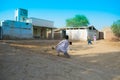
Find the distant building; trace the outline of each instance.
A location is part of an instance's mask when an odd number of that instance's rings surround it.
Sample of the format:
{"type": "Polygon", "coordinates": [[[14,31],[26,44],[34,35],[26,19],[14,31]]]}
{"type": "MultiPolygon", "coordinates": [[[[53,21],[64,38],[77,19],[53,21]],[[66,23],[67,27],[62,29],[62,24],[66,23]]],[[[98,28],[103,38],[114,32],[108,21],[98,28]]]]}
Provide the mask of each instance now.
{"type": "Polygon", "coordinates": [[[30,19],[29,23],[27,22],[22,22],[10,20],[5,20],[0,23],[2,23],[0,29],[2,39],[32,39],[36,38],[43,39],[48,39],[49,37],[50,36],[52,36],[49,38],[54,38],[54,34],[53,29],[55,29],[54,25],[53,27],[53,22],[51,21],[45,20],[34,18],[28,18],[30,19]],[[50,35],[48,36],[48,35],[47,32],[50,31],[50,35]]]}
{"type": "Polygon", "coordinates": [[[33,26],[33,34],[34,38],[47,39],[52,38],[53,40],[54,36],[54,32],[53,29],[55,29],[54,24],[54,22],[52,21],[41,19],[31,17],[31,18],[28,19],[27,22],[32,24],[33,26]],[[50,33],[50,35],[48,35],[48,30],[50,33]]]}
{"type": "Polygon", "coordinates": [[[111,27],[105,27],[105,29],[104,27],[102,31],[104,32],[104,39],[107,40],[117,39],[117,38],[112,31],[111,27]]]}
{"type": "Polygon", "coordinates": [[[33,34],[32,30],[33,32],[32,24],[30,23],[21,22],[9,20],[5,20],[3,21],[2,22],[2,38],[5,39],[24,39],[22,38],[26,39],[33,38],[33,34]]]}
{"type": "MultiPolygon", "coordinates": [[[[97,39],[99,39],[99,31],[93,26],[88,26],[90,27],[85,26],[84,28],[84,26],[79,28],[77,27],[67,27],[59,29],[58,29],[54,32],[55,34],[54,35],[59,35],[61,37],[65,37],[63,36],[68,35],[71,41],[72,40],[77,40],[86,41],[88,36],[89,36],[92,40],[94,35],[96,35],[97,39]],[[58,30],[59,31],[61,35],[58,34],[58,30]]],[[[56,37],[57,36],[55,36],[55,37],[56,37]]]]}
{"type": "Polygon", "coordinates": [[[54,24],[54,22],[52,21],[41,19],[35,18],[31,17],[33,18],[28,18],[28,11],[24,9],[18,8],[20,9],[16,9],[15,14],[15,21],[11,20],[7,20],[1,21],[0,34],[0,39],[32,39],[36,38],[43,39],[54,38],[54,33],[53,29],[55,29],[54,24]],[[49,36],[47,32],[48,32],[49,30],[50,34],[49,36]]]}

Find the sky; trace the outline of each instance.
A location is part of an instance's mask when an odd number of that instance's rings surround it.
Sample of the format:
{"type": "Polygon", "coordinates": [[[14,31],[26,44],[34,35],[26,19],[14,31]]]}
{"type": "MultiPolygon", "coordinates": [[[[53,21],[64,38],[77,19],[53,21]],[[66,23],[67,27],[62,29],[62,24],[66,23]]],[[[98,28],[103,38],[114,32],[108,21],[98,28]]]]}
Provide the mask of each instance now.
{"type": "Polygon", "coordinates": [[[0,5],[1,3],[0,12],[0,20],[14,20],[14,17],[15,9],[20,8],[27,9],[28,11],[28,17],[33,17],[43,19],[50,20],[54,22],[54,26],[59,28],[61,27],[65,27],[66,25],[66,19],[72,18],[76,15],[82,15],[86,16],[90,23],[90,25],[92,25],[96,27],[96,29],[100,30],[104,28],[105,27],[111,26],[116,20],[120,20],[120,0],[1,0],[0,5]]]}

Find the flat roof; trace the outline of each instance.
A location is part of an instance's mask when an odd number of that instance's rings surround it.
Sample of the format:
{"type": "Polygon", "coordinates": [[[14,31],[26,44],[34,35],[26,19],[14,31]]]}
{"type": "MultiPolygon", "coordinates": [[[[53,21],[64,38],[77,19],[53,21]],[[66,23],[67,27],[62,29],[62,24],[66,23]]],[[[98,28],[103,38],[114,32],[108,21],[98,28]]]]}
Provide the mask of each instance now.
{"type": "Polygon", "coordinates": [[[54,22],[49,20],[42,19],[31,17],[32,18],[28,18],[28,22],[32,23],[33,26],[43,27],[50,28],[57,28],[55,27],[54,26],[54,22]]]}

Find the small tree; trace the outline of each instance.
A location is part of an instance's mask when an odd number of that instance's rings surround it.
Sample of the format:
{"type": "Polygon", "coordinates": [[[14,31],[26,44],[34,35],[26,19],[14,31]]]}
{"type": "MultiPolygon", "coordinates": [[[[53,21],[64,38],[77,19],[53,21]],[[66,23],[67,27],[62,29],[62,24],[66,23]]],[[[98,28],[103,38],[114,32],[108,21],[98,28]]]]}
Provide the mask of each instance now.
{"type": "Polygon", "coordinates": [[[89,22],[87,18],[83,15],[77,15],[74,17],[66,20],[66,26],[76,27],[87,26],[88,26],[89,22]]]}
{"type": "Polygon", "coordinates": [[[115,21],[112,25],[111,28],[114,34],[120,39],[120,20],[115,21]]]}

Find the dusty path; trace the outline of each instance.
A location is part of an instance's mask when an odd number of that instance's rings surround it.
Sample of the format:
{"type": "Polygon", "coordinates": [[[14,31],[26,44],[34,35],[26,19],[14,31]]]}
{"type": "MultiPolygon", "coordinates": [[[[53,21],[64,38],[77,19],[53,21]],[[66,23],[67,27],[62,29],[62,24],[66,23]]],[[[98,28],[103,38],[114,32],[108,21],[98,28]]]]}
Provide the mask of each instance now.
{"type": "Polygon", "coordinates": [[[69,54],[70,52],[71,57],[70,59],[64,58],[64,57],[61,53],[61,57],[56,56],[56,52],[50,48],[52,46],[58,42],[58,41],[49,41],[29,40],[19,40],[15,41],[13,40],[7,40],[5,41],[0,41],[0,80],[120,80],[120,42],[113,42],[101,41],[97,41],[96,44],[91,45],[87,45],[86,42],[73,42],[73,44],[74,45],[70,46],[69,54]]]}

